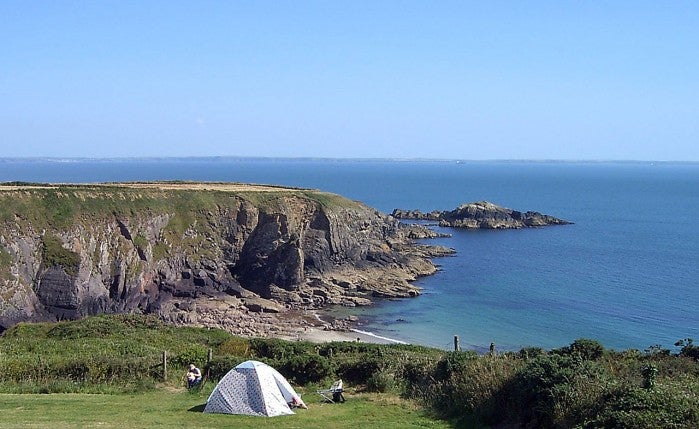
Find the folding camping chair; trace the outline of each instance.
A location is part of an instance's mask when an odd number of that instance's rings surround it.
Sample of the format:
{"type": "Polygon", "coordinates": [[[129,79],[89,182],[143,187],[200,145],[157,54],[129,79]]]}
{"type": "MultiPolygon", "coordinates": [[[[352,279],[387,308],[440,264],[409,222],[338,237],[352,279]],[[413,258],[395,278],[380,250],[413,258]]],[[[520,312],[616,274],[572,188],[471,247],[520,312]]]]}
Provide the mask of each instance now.
{"type": "Polygon", "coordinates": [[[342,380],[337,380],[332,384],[330,388],[316,391],[326,402],[335,403],[341,403],[346,401],[343,395],[343,384],[342,380]]]}

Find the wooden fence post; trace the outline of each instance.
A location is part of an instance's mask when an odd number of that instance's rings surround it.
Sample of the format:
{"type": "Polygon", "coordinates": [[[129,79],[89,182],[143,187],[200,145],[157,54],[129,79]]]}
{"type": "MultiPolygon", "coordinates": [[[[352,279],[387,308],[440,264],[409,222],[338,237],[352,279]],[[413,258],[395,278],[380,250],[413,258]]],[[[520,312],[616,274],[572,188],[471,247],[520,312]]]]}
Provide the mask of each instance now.
{"type": "Polygon", "coordinates": [[[459,351],[459,338],[456,334],[454,337],[454,351],[459,351]]]}
{"type": "Polygon", "coordinates": [[[163,377],[163,381],[167,381],[167,351],[163,351],[162,356],[163,377]]]}

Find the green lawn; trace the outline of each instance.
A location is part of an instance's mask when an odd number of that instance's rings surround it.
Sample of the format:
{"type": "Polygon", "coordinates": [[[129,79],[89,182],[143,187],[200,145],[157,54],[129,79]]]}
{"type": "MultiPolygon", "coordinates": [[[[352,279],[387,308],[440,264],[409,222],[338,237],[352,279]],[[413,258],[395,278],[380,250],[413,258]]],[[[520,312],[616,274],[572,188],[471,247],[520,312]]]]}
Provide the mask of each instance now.
{"type": "Polygon", "coordinates": [[[310,409],[297,411],[296,415],[270,418],[243,416],[205,414],[201,412],[208,396],[204,393],[196,394],[159,390],[146,393],[110,395],[88,394],[0,394],[0,428],[48,428],[56,429],[73,428],[251,428],[257,429],[268,428],[282,429],[287,428],[382,428],[451,428],[450,423],[431,418],[412,403],[391,395],[379,394],[354,394],[343,404],[323,404],[309,393],[303,396],[310,409]]]}

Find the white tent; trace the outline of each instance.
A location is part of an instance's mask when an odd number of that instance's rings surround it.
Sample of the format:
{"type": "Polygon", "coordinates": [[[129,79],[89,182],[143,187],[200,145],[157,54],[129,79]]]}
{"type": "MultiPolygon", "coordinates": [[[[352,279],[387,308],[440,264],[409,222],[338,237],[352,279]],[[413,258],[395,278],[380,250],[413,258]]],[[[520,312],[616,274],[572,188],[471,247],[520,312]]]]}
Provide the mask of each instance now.
{"type": "Polygon", "coordinates": [[[242,363],[231,370],[222,378],[209,397],[204,412],[209,413],[244,414],[248,415],[271,416],[294,414],[289,405],[294,403],[298,406],[304,405],[299,396],[284,377],[273,368],[261,362],[249,360],[242,363]]]}

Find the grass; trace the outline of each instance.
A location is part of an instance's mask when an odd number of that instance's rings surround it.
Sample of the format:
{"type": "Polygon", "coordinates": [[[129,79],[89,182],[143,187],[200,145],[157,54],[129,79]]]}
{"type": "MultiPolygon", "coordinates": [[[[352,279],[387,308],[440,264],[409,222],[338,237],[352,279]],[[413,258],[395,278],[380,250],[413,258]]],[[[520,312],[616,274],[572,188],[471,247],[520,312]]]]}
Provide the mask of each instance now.
{"type": "Polygon", "coordinates": [[[473,352],[452,352],[416,346],[342,342],[319,344],[274,339],[234,337],[222,330],[168,326],[153,316],[125,315],[102,315],[71,322],[17,324],[0,336],[0,417],[0,427],[186,427],[378,427],[448,427],[450,420],[465,428],[488,424],[546,428],[567,427],[699,428],[699,363],[688,338],[679,354],[664,349],[651,352],[605,350],[596,340],[578,339],[569,346],[549,351],[529,349],[514,353],[480,356],[473,352]],[[297,388],[311,408],[291,417],[266,419],[237,416],[212,416],[199,413],[214,383],[237,364],[248,359],[261,360],[278,369],[297,388]],[[210,348],[213,355],[207,370],[210,376],[204,392],[184,392],[181,376],[186,365],[193,362],[203,368],[210,348]],[[322,405],[314,390],[328,385],[339,377],[350,387],[346,405],[322,405]],[[163,350],[168,352],[168,378],[164,382],[160,360],[163,350]],[[648,366],[656,369],[652,378],[643,371],[648,366]]]}
{"type": "Polygon", "coordinates": [[[310,409],[297,411],[295,415],[272,418],[202,413],[209,392],[195,393],[158,390],[145,393],[110,395],[70,394],[32,395],[0,394],[0,428],[37,428],[50,427],[54,429],[85,428],[218,428],[228,427],[258,429],[267,428],[283,429],[288,428],[382,428],[452,428],[448,422],[432,418],[418,408],[414,403],[394,396],[378,394],[365,394],[349,395],[346,404],[324,404],[315,399],[312,392],[303,395],[310,409]]]}
{"type": "Polygon", "coordinates": [[[117,216],[150,218],[154,215],[167,213],[173,216],[171,228],[180,234],[197,220],[205,219],[207,211],[215,212],[220,208],[237,209],[241,200],[247,200],[263,211],[276,210],[286,205],[285,200],[291,196],[322,205],[326,210],[335,207],[355,207],[357,203],[336,195],[313,190],[277,187],[265,187],[236,184],[158,183],[144,184],[82,185],[46,185],[18,186],[14,184],[0,183],[0,223],[11,222],[22,228],[45,229],[56,231],[69,230],[77,224],[89,223],[117,216]]]}

